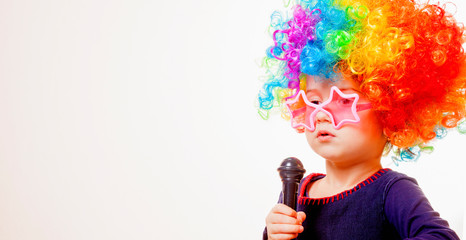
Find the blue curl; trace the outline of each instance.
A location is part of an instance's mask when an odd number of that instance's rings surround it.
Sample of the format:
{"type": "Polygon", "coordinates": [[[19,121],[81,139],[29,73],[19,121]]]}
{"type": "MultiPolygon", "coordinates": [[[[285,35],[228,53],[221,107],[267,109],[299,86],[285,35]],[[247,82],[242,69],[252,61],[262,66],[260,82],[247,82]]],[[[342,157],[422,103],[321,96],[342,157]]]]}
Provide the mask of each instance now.
{"type": "Polygon", "coordinates": [[[422,150],[419,146],[416,146],[405,149],[399,149],[395,152],[396,156],[392,156],[392,160],[395,164],[397,167],[399,164],[399,162],[416,162],[419,158],[421,154],[421,150],[422,150]]]}
{"type": "Polygon", "coordinates": [[[266,50],[266,53],[267,57],[273,59],[275,55],[276,56],[280,56],[283,52],[283,51],[280,47],[272,46],[270,47],[266,50]],[[273,56],[272,54],[273,52],[273,56]]]}
{"type": "Polygon", "coordinates": [[[330,23],[332,24],[334,29],[342,28],[343,26],[346,22],[347,21],[345,11],[339,10],[341,9],[332,8],[328,10],[329,22],[330,23]]]}
{"type": "Polygon", "coordinates": [[[441,139],[445,137],[446,136],[448,132],[447,129],[441,126],[436,126],[434,130],[435,134],[436,132],[436,137],[437,139],[441,139]]]}

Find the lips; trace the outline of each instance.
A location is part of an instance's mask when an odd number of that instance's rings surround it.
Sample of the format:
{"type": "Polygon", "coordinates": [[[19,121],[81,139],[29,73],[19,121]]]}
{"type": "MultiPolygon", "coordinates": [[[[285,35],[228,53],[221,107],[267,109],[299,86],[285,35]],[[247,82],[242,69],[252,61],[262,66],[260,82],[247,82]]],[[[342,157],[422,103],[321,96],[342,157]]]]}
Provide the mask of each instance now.
{"type": "Polygon", "coordinates": [[[319,141],[321,142],[325,142],[329,141],[336,136],[334,135],[333,134],[329,132],[324,130],[321,130],[317,132],[317,136],[316,136],[319,141]]]}
{"type": "Polygon", "coordinates": [[[325,136],[335,137],[335,135],[333,135],[333,134],[329,132],[324,130],[321,130],[317,132],[317,137],[327,137],[325,136]]]}

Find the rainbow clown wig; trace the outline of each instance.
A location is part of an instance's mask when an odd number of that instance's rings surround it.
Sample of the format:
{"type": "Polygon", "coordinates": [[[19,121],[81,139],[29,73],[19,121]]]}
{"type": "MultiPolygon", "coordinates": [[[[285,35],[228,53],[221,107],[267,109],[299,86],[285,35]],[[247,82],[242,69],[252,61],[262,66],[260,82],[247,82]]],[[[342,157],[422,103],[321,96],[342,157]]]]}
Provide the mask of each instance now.
{"type": "Polygon", "coordinates": [[[412,154],[424,150],[432,150],[426,145],[431,139],[444,137],[447,129],[456,128],[461,132],[465,133],[466,99],[466,76],[465,53],[462,45],[466,38],[463,25],[457,23],[451,14],[445,11],[445,7],[437,4],[421,4],[411,0],[297,0],[288,15],[277,12],[272,13],[270,29],[274,43],[266,52],[266,56],[262,63],[266,70],[266,79],[263,87],[259,94],[259,113],[266,120],[269,116],[269,111],[274,108],[280,109],[285,119],[290,117],[283,103],[287,99],[295,96],[301,89],[305,89],[304,74],[324,77],[330,79],[338,74],[357,83],[362,93],[369,99],[389,141],[403,161],[418,154],[412,154]]]}

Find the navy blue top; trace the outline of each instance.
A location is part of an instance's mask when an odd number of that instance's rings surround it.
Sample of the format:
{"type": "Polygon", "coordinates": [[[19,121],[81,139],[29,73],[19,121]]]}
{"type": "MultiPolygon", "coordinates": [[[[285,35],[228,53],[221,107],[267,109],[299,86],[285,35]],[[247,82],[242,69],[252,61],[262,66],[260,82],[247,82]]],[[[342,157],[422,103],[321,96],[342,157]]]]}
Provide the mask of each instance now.
{"type": "MultiPolygon", "coordinates": [[[[415,180],[401,173],[387,169],[382,169],[353,188],[333,196],[324,198],[311,198],[307,196],[308,185],[313,182],[326,176],[322,174],[312,174],[303,179],[300,184],[298,195],[297,211],[302,211],[306,213],[306,218],[303,223],[304,231],[298,236],[298,240],[308,239],[317,240],[323,239],[334,240],[349,239],[356,240],[387,239],[391,240],[402,239],[417,240],[426,239],[430,240],[439,239],[459,239],[455,232],[449,228],[447,221],[440,218],[438,213],[434,211],[415,180]]],[[[267,233],[265,229],[263,239],[267,239],[267,233]]]]}

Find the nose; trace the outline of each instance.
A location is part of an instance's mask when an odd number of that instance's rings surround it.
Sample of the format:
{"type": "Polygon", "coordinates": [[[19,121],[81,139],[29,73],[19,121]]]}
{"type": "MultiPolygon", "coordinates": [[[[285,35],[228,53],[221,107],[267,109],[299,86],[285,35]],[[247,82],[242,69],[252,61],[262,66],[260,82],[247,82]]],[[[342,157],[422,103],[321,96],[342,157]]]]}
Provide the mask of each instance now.
{"type": "Polygon", "coordinates": [[[331,121],[331,119],[329,115],[322,111],[320,111],[315,115],[315,119],[316,123],[321,123],[326,122],[330,123],[331,121]]]}

